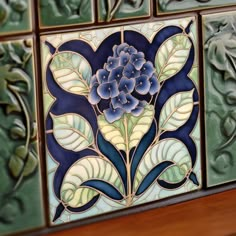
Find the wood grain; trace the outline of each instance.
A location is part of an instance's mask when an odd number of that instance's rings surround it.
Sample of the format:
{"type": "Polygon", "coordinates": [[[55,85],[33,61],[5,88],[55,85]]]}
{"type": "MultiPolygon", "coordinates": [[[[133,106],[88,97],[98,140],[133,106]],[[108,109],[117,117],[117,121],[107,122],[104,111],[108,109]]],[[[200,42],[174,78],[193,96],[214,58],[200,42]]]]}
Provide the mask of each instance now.
{"type": "Polygon", "coordinates": [[[131,236],[143,236],[147,235],[170,236],[176,235],[185,236],[236,236],[236,190],[232,190],[226,192],[191,201],[175,205],[148,211],[114,219],[92,224],[81,227],[54,233],[48,235],[53,236],[68,236],[72,235],[89,236],[93,235],[96,236],[120,236],[124,235],[131,236]]]}

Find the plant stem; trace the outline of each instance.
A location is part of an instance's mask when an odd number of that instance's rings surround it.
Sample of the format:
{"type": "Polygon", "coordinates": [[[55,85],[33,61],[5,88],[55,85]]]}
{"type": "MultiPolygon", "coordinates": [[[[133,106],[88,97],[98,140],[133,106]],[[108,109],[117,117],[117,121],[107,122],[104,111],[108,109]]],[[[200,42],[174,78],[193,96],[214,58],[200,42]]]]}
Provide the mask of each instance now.
{"type": "Polygon", "coordinates": [[[127,207],[131,206],[132,202],[132,192],[131,175],[131,164],[129,156],[129,152],[128,131],[128,120],[126,115],[124,113],[124,122],[125,134],[126,148],[125,153],[126,151],[126,163],[127,179],[127,190],[128,188],[127,195],[126,205],[127,207]]]}
{"type": "Polygon", "coordinates": [[[115,4],[112,10],[111,8],[111,4],[110,0],[108,0],[108,9],[106,21],[108,22],[111,21],[114,15],[120,6],[122,2],[122,0],[118,0],[115,4]]]}

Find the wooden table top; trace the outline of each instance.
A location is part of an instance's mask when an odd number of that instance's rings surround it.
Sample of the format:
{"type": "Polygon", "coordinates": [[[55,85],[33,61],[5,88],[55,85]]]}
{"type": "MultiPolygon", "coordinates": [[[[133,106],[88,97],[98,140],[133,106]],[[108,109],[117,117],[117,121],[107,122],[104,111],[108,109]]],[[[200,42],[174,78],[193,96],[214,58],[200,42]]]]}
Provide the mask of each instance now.
{"type": "Polygon", "coordinates": [[[217,194],[187,202],[167,207],[121,217],[72,229],[51,234],[48,236],[68,236],[72,235],[87,236],[127,236],[144,236],[146,235],[161,236],[236,236],[236,190],[232,190],[223,193],[217,194]]]}

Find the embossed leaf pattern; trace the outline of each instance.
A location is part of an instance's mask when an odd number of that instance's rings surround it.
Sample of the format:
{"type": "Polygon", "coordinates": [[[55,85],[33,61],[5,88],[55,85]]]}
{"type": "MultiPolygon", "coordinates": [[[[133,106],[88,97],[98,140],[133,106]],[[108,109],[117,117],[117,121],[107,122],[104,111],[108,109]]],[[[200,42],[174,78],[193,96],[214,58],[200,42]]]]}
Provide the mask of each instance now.
{"type": "Polygon", "coordinates": [[[60,145],[64,148],[71,151],[77,152],[87,148],[88,147],[94,143],[94,138],[92,129],[88,121],[81,116],[76,114],[66,114],[58,116],[56,115],[51,114],[51,115],[53,122],[53,133],[55,138],[60,145]]]}
{"type": "Polygon", "coordinates": [[[0,77],[0,104],[6,106],[6,110],[7,114],[8,114],[14,111],[21,111],[21,108],[14,94],[14,90],[21,93],[25,93],[30,90],[31,86],[30,85],[30,79],[29,77],[23,70],[19,69],[11,69],[11,67],[7,65],[8,66],[1,66],[0,69],[1,72],[0,77]]]}
{"type": "Polygon", "coordinates": [[[60,87],[66,91],[74,94],[81,95],[88,95],[90,88],[89,90],[90,81],[92,74],[91,68],[90,65],[86,59],[81,55],[77,53],[73,52],[60,52],[55,55],[51,63],[50,68],[53,74],[55,80],[60,87]]]}
{"type": "Polygon", "coordinates": [[[141,161],[138,167],[135,178],[134,189],[137,190],[140,185],[145,178],[157,165],[167,161],[169,161],[173,163],[161,173],[157,177],[171,183],[182,180],[191,169],[191,157],[185,145],[181,141],[174,139],[164,139],[152,147],[144,156],[141,161]]]}
{"type": "Polygon", "coordinates": [[[174,131],[176,130],[185,124],[188,120],[192,112],[194,104],[193,100],[193,96],[194,88],[193,90],[185,92],[180,92],[170,97],[164,105],[162,109],[160,114],[159,127],[161,130],[168,131],[174,131]]]}
{"type": "Polygon", "coordinates": [[[189,39],[188,36],[182,34],[178,34],[178,35],[173,36],[165,41],[160,47],[156,54],[155,60],[155,64],[158,76],[159,83],[160,82],[162,82],[170,78],[178,73],[183,67],[188,59],[191,47],[191,44],[189,39]]]}
{"type": "Polygon", "coordinates": [[[92,188],[88,186],[90,181],[94,180],[99,181],[105,182],[109,184],[114,187],[114,190],[121,194],[124,194],[124,188],[121,179],[116,170],[111,163],[99,157],[89,156],[74,163],[70,168],[64,177],[61,189],[61,197],[63,202],[72,207],[80,207],[84,205],[90,201],[94,197],[99,194],[106,194],[102,192],[101,193],[101,189],[92,188]]]}
{"type": "Polygon", "coordinates": [[[130,150],[134,147],[137,146],[141,139],[146,133],[149,129],[153,120],[154,114],[154,107],[151,105],[147,105],[144,109],[143,113],[137,117],[130,114],[126,114],[119,120],[112,123],[107,122],[103,114],[98,117],[98,125],[105,139],[110,142],[119,150],[130,150]]]}

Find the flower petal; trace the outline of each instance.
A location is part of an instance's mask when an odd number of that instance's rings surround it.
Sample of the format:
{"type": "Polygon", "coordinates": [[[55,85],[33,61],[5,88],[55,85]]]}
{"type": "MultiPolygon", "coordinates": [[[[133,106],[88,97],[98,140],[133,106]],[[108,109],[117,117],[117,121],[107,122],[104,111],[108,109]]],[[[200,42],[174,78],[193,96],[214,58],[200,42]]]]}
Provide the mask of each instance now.
{"type": "Polygon", "coordinates": [[[109,72],[107,70],[103,69],[99,69],[96,74],[96,76],[98,80],[99,83],[101,84],[105,82],[109,82],[108,81],[109,72]]]}
{"type": "Polygon", "coordinates": [[[145,63],[144,64],[141,69],[141,73],[142,75],[146,75],[150,78],[154,72],[154,68],[152,62],[149,61],[145,63]]]}
{"type": "Polygon", "coordinates": [[[104,83],[100,85],[99,85],[97,90],[98,94],[101,98],[106,99],[112,98],[118,96],[119,93],[118,86],[117,82],[113,80],[114,81],[104,83]]]}
{"type": "Polygon", "coordinates": [[[122,92],[116,97],[111,99],[112,104],[114,108],[122,108],[125,103],[127,103],[127,101],[126,96],[124,92],[122,92]]]}
{"type": "Polygon", "coordinates": [[[125,43],[123,43],[119,45],[115,45],[113,48],[113,55],[114,57],[118,57],[122,51],[124,51],[127,47],[128,49],[129,45],[125,43]]]}
{"type": "Polygon", "coordinates": [[[139,104],[135,107],[136,108],[131,111],[131,112],[134,116],[138,116],[142,114],[143,111],[145,106],[147,103],[146,101],[140,101],[139,104]]]}
{"type": "Polygon", "coordinates": [[[135,108],[139,103],[138,99],[137,99],[130,94],[126,94],[126,97],[127,101],[123,106],[123,110],[124,108],[125,112],[130,113],[134,108],[135,110],[135,108]]]}
{"type": "Polygon", "coordinates": [[[122,77],[119,84],[119,89],[120,93],[122,91],[125,93],[132,93],[134,89],[135,85],[135,83],[134,79],[129,79],[125,77],[122,77]]]}
{"type": "Polygon", "coordinates": [[[124,66],[123,68],[123,66],[119,66],[117,67],[111,71],[108,79],[110,81],[117,81],[119,83],[122,77],[123,73],[124,66]]]}
{"type": "Polygon", "coordinates": [[[106,65],[106,69],[109,71],[113,70],[115,68],[119,65],[119,58],[113,57],[108,57],[107,64],[106,65]]]}
{"type": "Polygon", "coordinates": [[[137,70],[140,70],[146,61],[144,58],[144,54],[141,52],[137,52],[139,53],[133,54],[132,53],[130,61],[134,66],[137,70]]]}
{"type": "Polygon", "coordinates": [[[90,91],[89,96],[88,94],[88,99],[91,104],[94,105],[98,104],[100,102],[101,98],[98,94],[97,89],[98,86],[93,86],[90,91]]]}
{"type": "Polygon", "coordinates": [[[123,75],[128,78],[135,78],[139,76],[140,75],[140,71],[139,71],[135,68],[133,64],[129,63],[124,67],[123,75]]]}
{"type": "Polygon", "coordinates": [[[114,108],[111,107],[109,108],[105,110],[104,109],[104,114],[106,119],[109,123],[113,123],[115,121],[120,119],[124,112],[123,109],[119,108],[114,109],[114,108]]]}
{"type": "Polygon", "coordinates": [[[136,79],[136,84],[135,89],[139,94],[144,95],[148,93],[150,89],[151,84],[150,83],[147,76],[146,75],[142,75],[136,79]]]}
{"type": "Polygon", "coordinates": [[[130,55],[129,54],[122,51],[120,54],[119,61],[119,65],[124,66],[126,66],[130,59],[130,55]]]}
{"type": "Polygon", "coordinates": [[[149,92],[152,96],[153,95],[158,92],[159,87],[159,83],[156,75],[154,74],[153,74],[149,81],[150,81],[150,86],[151,84],[149,92]]]}

